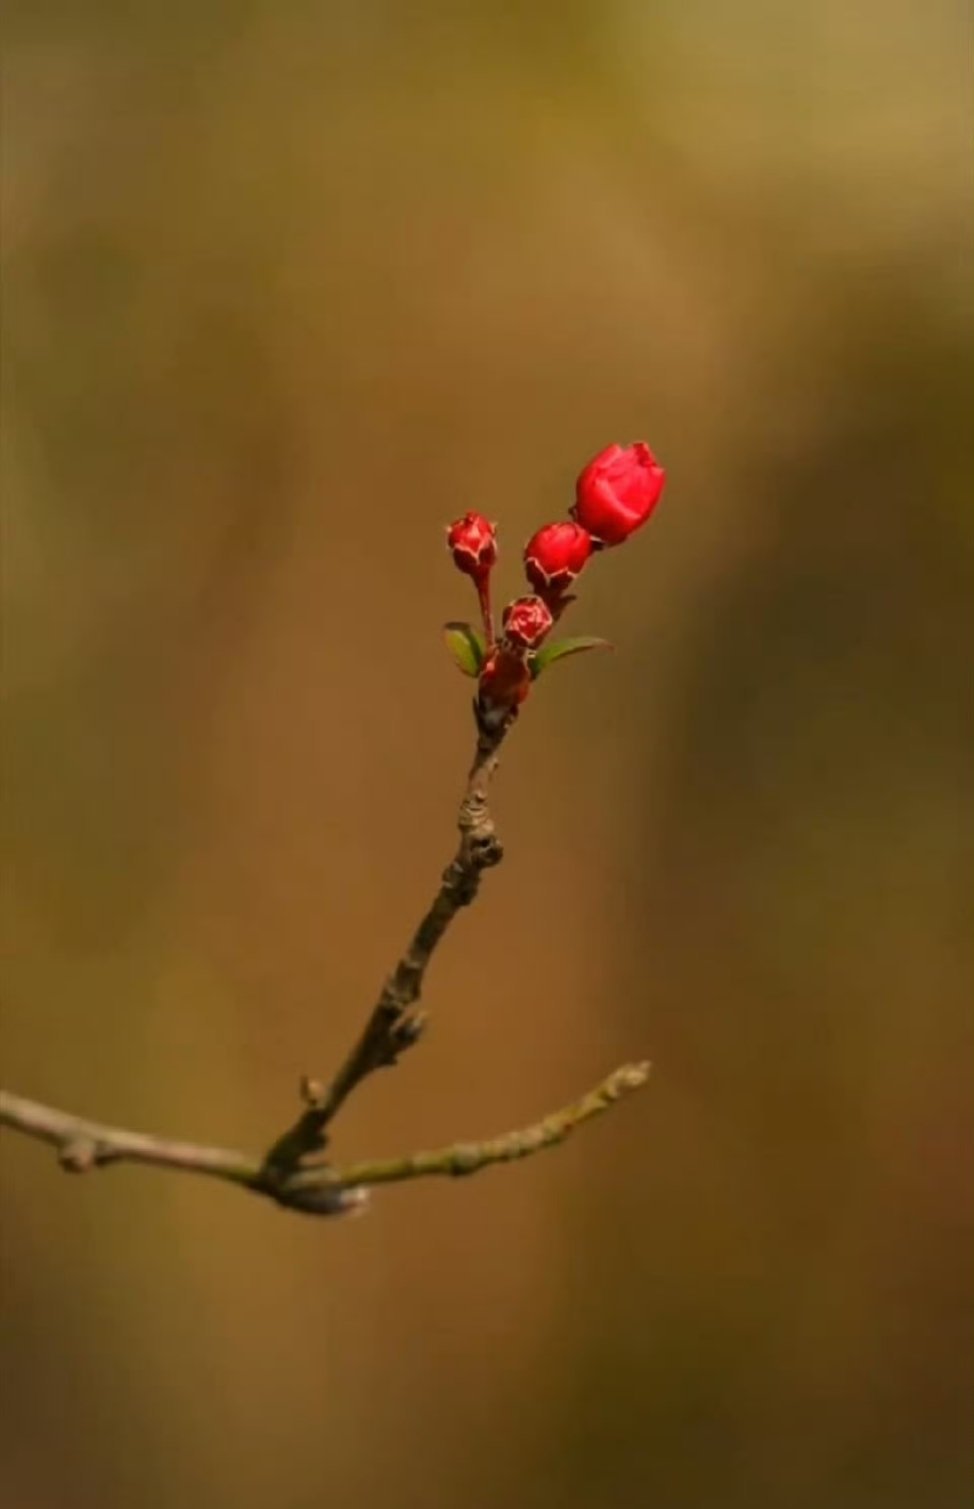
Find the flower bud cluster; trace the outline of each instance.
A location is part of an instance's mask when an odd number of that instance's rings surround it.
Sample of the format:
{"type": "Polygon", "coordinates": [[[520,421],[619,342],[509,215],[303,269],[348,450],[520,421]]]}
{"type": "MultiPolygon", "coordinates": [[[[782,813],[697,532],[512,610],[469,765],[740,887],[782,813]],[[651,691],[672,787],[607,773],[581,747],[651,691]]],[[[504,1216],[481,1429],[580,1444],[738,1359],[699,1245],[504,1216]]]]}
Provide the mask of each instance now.
{"type": "Polygon", "coordinates": [[[515,599],[503,609],[500,636],[496,635],[490,600],[490,574],[497,559],[496,528],[482,514],[469,512],[449,526],[447,544],[457,568],[475,582],[483,618],[484,654],[480,672],[480,706],[503,716],[513,716],[531,686],[533,658],[553,626],[573,599],[569,594],[574,583],[595,551],[623,543],[649,519],[661,495],[666,475],[647,444],[639,442],[628,446],[611,445],[594,458],[577,477],[575,501],[568,519],[544,525],[529,540],[523,552],[524,569],[534,594],[515,599]]]}

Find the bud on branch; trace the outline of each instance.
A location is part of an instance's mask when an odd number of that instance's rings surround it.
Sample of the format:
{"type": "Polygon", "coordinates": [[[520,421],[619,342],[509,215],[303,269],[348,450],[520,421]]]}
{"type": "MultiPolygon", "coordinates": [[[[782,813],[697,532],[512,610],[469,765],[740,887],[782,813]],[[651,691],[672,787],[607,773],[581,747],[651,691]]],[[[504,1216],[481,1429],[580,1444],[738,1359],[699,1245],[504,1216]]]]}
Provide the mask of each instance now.
{"type": "Polygon", "coordinates": [[[472,577],[475,582],[486,580],[497,558],[496,533],[495,527],[482,515],[476,512],[469,512],[448,527],[447,542],[455,564],[460,571],[472,577]]]}
{"type": "Polygon", "coordinates": [[[527,576],[535,590],[553,610],[558,604],[584,567],[593,550],[592,537],[585,528],[570,519],[543,526],[530,540],[524,550],[524,562],[527,576]]]}
{"type": "Polygon", "coordinates": [[[446,642],[456,663],[466,674],[478,677],[477,720],[482,730],[505,726],[515,718],[535,679],[555,661],[593,648],[606,647],[606,641],[589,635],[545,643],[554,625],[575,600],[569,593],[595,551],[622,543],[647,522],[662,493],[666,474],[644,441],[627,446],[611,445],[591,460],[578,477],[571,517],[541,526],[528,541],[523,552],[524,568],[535,594],[515,599],[503,609],[501,639],[496,641],[489,602],[490,575],[497,558],[496,528],[481,513],[469,512],[448,527],[447,542],[457,568],[474,580],[481,606],[484,627],[482,636],[472,625],[454,622],[445,626],[446,642]]]}
{"type": "Polygon", "coordinates": [[[612,445],[595,457],[582,472],[577,483],[574,517],[602,546],[612,546],[622,543],[648,520],[660,498],[665,480],[665,473],[647,444],[640,442],[627,447],[612,445]]]}

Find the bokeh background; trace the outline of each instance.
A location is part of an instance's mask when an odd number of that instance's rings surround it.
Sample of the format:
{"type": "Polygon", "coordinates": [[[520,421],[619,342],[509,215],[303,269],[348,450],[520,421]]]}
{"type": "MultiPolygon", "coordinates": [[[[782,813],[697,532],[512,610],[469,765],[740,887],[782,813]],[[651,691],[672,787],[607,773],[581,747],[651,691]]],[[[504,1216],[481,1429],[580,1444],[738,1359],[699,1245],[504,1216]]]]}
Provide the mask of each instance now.
{"type": "Polygon", "coordinates": [[[4,158],[5,1076],[19,1091],[120,1123],[257,1149],[292,1115],[299,1072],[325,1074],[343,1052],[445,863],[470,737],[468,690],[442,653],[438,625],[472,606],[442,547],[442,524],[470,506],[500,519],[509,591],[524,537],[567,505],[580,464],[612,439],[649,438],[671,472],[666,500],[645,533],[589,570],[573,622],[619,648],[553,671],[512,736],[495,795],[509,858],[444,945],[427,984],[435,1024],[422,1048],[358,1095],[337,1127],[337,1155],[386,1154],[521,1125],[633,1056],[654,1058],[651,1088],[555,1154],[467,1182],[393,1188],[358,1222],[305,1222],[218,1186],[131,1169],[69,1182],[41,1146],[8,1135],[3,1156],[4,1485],[17,1509],[297,1509],[518,1508],[960,1509],[971,1501],[974,1359],[971,1140],[972,833],[971,726],[972,243],[970,15],[961,3],[570,0],[557,4],[21,3],[7,7],[4,158]]]}

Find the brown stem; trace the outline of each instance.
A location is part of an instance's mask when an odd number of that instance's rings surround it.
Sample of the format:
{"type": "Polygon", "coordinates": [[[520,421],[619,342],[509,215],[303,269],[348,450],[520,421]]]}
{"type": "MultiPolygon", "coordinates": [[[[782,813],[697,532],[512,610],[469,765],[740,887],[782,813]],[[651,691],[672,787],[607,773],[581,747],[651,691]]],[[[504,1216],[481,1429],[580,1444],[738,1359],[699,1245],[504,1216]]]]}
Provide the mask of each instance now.
{"type": "Polygon", "coordinates": [[[295,1168],[285,1177],[271,1177],[266,1160],[238,1151],[169,1140],[87,1120],[35,1101],[0,1090],[0,1124],[55,1146],[62,1168],[78,1174],[124,1161],[215,1178],[270,1198],[285,1207],[308,1214],[331,1215],[354,1212],[366,1203],[369,1186],[430,1176],[464,1176],[496,1163],[520,1159],[561,1142],[579,1125],[610,1108],[617,1101],[647,1081],[648,1063],[623,1065],[581,1098],[530,1127],[480,1142],[459,1143],[431,1152],[420,1152],[393,1159],[364,1161],[342,1169],[323,1164],[295,1168]]]}
{"type": "Polygon", "coordinates": [[[400,1053],[418,1040],[425,1023],[425,1014],[416,1006],[431,957],[453,918],[477,896],[483,871],[500,862],[503,853],[488,806],[488,789],[499,760],[500,747],[513,719],[509,718],[498,728],[480,727],[475,752],[458,814],[459,841],[456,853],[443,874],[439,889],[402,957],[386,981],[364,1029],[340,1069],[327,1087],[305,1080],[303,1089],[307,1109],[271,1148],[266,1158],[268,1172],[286,1175],[303,1160],[325,1147],[327,1127],[353,1089],[374,1070],[395,1063],[400,1053]]]}
{"type": "MultiPolygon", "coordinates": [[[[601,1112],[646,1080],[649,1064],[624,1065],[578,1101],[533,1126],[479,1143],[466,1143],[389,1160],[358,1163],[342,1171],[320,1158],[327,1141],[327,1128],[352,1091],[374,1070],[391,1064],[421,1036],[426,1016],[417,1005],[431,958],[455,915],[477,897],[483,873],[504,857],[488,806],[489,784],[498,764],[501,745],[517,714],[517,705],[493,704],[484,694],[483,683],[474,707],[478,737],[458,815],[459,842],[431,904],[384,986],[361,1034],[329,1086],[307,1080],[301,1085],[306,1110],[261,1159],[237,1151],[163,1139],[81,1119],[43,1104],[0,1091],[0,1123],[54,1145],[63,1168],[78,1173],[124,1160],[217,1178],[268,1197],[289,1208],[315,1214],[340,1214],[362,1206],[367,1186],[428,1175],[459,1175],[522,1157],[561,1141],[578,1125],[601,1112]]],[[[494,628],[487,580],[477,584],[488,644],[494,646],[494,628]]]]}

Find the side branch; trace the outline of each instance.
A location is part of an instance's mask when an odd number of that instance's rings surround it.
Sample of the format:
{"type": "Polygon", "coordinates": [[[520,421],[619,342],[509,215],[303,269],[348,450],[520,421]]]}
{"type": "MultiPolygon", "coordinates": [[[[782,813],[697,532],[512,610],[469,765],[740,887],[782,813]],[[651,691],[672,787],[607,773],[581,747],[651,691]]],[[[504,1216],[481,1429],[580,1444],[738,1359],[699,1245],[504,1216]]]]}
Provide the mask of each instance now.
{"type": "Polygon", "coordinates": [[[261,1161],[241,1152],[162,1138],[88,1120],[6,1091],[0,1091],[0,1123],[54,1146],[61,1166],[67,1171],[80,1173],[121,1161],[145,1164],[208,1175],[251,1188],[260,1175],[261,1161]]]}
{"type": "Polygon", "coordinates": [[[563,1142],[576,1127],[608,1110],[613,1104],[645,1083],[650,1071],[649,1062],[627,1064],[617,1069],[598,1085],[576,1101],[526,1128],[480,1142],[460,1143],[432,1152],[420,1152],[403,1158],[381,1161],[365,1161],[347,1166],[342,1170],[341,1177],[346,1184],[360,1186],[403,1181],[426,1176],[466,1176],[494,1164],[515,1161],[563,1142]]]}
{"type": "Polygon", "coordinates": [[[215,1178],[271,1198],[284,1207],[310,1214],[329,1215],[351,1212],[366,1203],[368,1186],[431,1176],[464,1176],[494,1164],[520,1159],[562,1142],[578,1126],[600,1114],[647,1081],[649,1063],[623,1065],[583,1097],[531,1126],[481,1142],[459,1143],[433,1152],[421,1152],[390,1160],[364,1161],[340,1169],[325,1164],[296,1168],[286,1176],[273,1176],[263,1158],[232,1150],[169,1140],[83,1119],[41,1103],[0,1090],[0,1124],[55,1146],[62,1168],[79,1174],[125,1161],[215,1178]]]}

